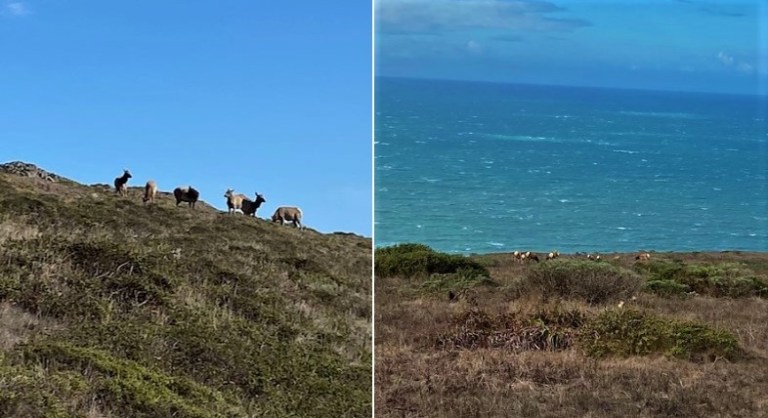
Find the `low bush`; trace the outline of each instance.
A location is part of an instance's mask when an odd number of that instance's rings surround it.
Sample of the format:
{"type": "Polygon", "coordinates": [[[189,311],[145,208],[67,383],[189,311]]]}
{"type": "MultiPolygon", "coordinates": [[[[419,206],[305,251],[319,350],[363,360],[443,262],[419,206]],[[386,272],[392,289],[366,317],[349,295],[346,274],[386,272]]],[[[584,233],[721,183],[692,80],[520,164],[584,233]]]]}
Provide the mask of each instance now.
{"type": "Polygon", "coordinates": [[[683,295],[690,292],[690,286],[678,282],[674,280],[663,279],[661,280],[651,280],[646,283],[645,288],[646,290],[659,295],[669,297],[679,295],[683,295]]]}
{"type": "Polygon", "coordinates": [[[454,255],[437,252],[422,244],[401,244],[395,246],[376,249],[375,256],[375,272],[378,277],[390,277],[396,276],[407,277],[427,277],[433,274],[460,273],[465,276],[484,277],[490,277],[489,272],[485,267],[473,260],[461,255],[454,255]]]}
{"type": "Polygon", "coordinates": [[[539,312],[531,316],[523,316],[503,314],[492,316],[481,310],[473,309],[459,314],[454,320],[454,329],[448,332],[438,335],[434,340],[435,346],[444,349],[463,349],[502,348],[514,351],[559,351],[569,348],[573,344],[576,332],[575,328],[571,326],[573,319],[581,314],[560,312],[553,316],[553,312],[539,312]]]}
{"type": "Polygon", "coordinates": [[[660,354],[691,360],[713,360],[718,357],[734,359],[740,351],[736,337],[728,331],[714,329],[702,324],[667,319],[631,309],[608,309],[585,323],[579,333],[579,344],[587,354],[596,357],[602,357],[612,355],[622,356],[660,354]]]}
{"type": "Polygon", "coordinates": [[[590,261],[563,260],[538,264],[530,268],[522,283],[526,288],[536,292],[540,292],[545,298],[554,297],[583,300],[590,304],[596,304],[614,301],[630,297],[641,288],[642,281],[641,277],[632,271],[605,263],[597,263],[590,261]]]}
{"type": "Polygon", "coordinates": [[[761,279],[751,270],[737,263],[705,264],[685,264],[681,262],[658,261],[641,267],[649,272],[649,279],[646,287],[649,291],[663,296],[667,296],[690,292],[713,297],[768,297],[768,283],[761,279]]]}

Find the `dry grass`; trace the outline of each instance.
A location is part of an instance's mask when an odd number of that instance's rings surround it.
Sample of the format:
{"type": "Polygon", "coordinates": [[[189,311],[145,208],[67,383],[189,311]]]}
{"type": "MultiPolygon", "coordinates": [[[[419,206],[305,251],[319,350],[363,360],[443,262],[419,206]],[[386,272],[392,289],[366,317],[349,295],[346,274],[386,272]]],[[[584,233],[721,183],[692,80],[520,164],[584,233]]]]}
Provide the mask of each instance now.
{"type": "Polygon", "coordinates": [[[0,302],[0,353],[9,351],[17,344],[26,342],[30,337],[43,330],[53,330],[57,328],[57,324],[53,321],[45,318],[40,318],[25,311],[8,302],[0,302]]]}
{"type": "MultiPolygon", "coordinates": [[[[754,297],[737,299],[694,296],[666,298],[642,291],[623,301],[623,309],[632,309],[676,321],[694,321],[733,332],[746,355],[732,361],[723,359],[691,361],[662,355],[592,358],[576,344],[557,350],[541,350],[509,345],[477,344],[471,348],[436,344],[440,337],[464,329],[469,313],[480,312],[485,316],[473,317],[473,330],[515,329],[509,324],[529,320],[542,312],[564,312],[591,318],[616,307],[617,303],[591,305],[578,298],[551,298],[546,301],[524,284],[530,265],[517,263],[510,253],[475,257],[489,269],[497,288],[476,287],[451,301],[446,293],[425,293],[419,282],[395,277],[376,279],[376,356],[375,399],[377,417],[749,417],[768,416],[768,403],[764,396],[768,386],[768,300],[754,297]]],[[[686,263],[712,263],[737,262],[754,271],[760,279],[768,278],[768,254],[719,253],[653,254],[654,258],[678,259],[686,263]]],[[[631,253],[603,255],[604,262],[643,273],[631,253]]]]}

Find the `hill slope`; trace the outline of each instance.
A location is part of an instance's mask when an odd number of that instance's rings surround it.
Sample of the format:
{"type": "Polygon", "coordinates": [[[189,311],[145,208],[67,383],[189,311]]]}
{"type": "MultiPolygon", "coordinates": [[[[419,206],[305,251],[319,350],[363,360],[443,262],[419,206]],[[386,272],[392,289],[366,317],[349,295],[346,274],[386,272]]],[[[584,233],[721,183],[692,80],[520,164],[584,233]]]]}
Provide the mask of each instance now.
{"type": "Polygon", "coordinates": [[[200,202],[195,210],[176,204],[167,193],[159,193],[156,205],[142,205],[139,188],[131,188],[129,197],[119,198],[106,186],[84,186],[65,179],[37,175],[23,176],[0,171],[0,416],[93,417],[119,417],[370,416],[371,380],[371,239],[345,234],[318,234],[239,215],[230,216],[200,202]]]}

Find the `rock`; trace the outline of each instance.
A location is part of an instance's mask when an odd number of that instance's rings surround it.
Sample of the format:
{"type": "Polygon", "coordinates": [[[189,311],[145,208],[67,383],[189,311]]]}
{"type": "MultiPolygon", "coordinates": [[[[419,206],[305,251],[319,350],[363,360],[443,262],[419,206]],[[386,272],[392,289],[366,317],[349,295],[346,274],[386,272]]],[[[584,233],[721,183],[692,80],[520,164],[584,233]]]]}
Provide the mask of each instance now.
{"type": "Polygon", "coordinates": [[[21,162],[22,161],[15,161],[0,165],[0,172],[15,175],[29,177],[37,177],[50,182],[57,182],[62,179],[60,176],[46,171],[39,168],[33,164],[21,162]]]}

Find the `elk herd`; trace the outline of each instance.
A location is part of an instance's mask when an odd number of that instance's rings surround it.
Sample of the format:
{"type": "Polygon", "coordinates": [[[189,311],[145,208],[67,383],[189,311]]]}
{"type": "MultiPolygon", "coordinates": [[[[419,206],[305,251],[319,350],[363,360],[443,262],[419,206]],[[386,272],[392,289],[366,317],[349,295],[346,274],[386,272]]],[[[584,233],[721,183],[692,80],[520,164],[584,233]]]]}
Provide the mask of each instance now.
{"type": "MultiPolygon", "coordinates": [[[[533,261],[540,262],[540,259],[538,255],[529,251],[521,252],[523,251],[514,251],[512,254],[515,260],[520,263],[524,263],[528,261],[533,261]]],[[[646,251],[642,251],[634,256],[636,261],[649,261],[651,257],[650,253],[646,251]]],[[[554,250],[546,255],[545,260],[553,260],[561,256],[558,250],[554,250]]],[[[602,260],[601,256],[598,254],[593,254],[590,253],[585,255],[585,259],[598,262],[602,260]]],[[[582,255],[576,253],[577,257],[582,255]]]]}
{"type": "MultiPolygon", "coordinates": [[[[239,211],[245,215],[256,217],[256,211],[266,200],[262,194],[256,193],[253,201],[243,194],[235,194],[233,189],[227,189],[225,196],[229,214],[235,214],[239,211]]],[[[282,224],[289,221],[295,228],[302,228],[301,219],[303,214],[300,208],[296,207],[281,206],[277,208],[271,218],[272,222],[279,222],[282,224]]],[[[187,202],[189,207],[194,208],[195,204],[198,200],[200,195],[199,191],[190,186],[186,187],[178,187],[173,190],[173,194],[176,201],[176,206],[183,202],[187,202]]],[[[115,193],[123,197],[128,195],[127,183],[132,176],[129,170],[125,169],[122,175],[114,180],[115,193]]],[[[143,204],[154,203],[157,191],[157,183],[153,180],[148,180],[145,185],[142,200],[143,204]]]]}

